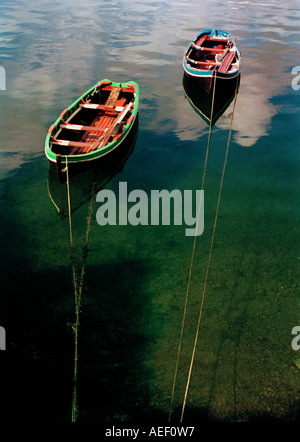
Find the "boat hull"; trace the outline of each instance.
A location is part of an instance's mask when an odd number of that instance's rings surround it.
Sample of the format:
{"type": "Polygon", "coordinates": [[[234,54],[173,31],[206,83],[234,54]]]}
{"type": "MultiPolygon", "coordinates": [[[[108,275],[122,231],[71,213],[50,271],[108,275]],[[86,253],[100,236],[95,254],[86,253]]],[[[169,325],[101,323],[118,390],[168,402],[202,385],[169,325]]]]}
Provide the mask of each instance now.
{"type": "Polygon", "coordinates": [[[216,81],[215,88],[220,91],[234,88],[237,81],[239,81],[241,74],[240,72],[233,77],[227,78],[215,77],[205,77],[189,75],[184,70],[184,77],[189,80],[193,82],[193,84],[198,86],[202,89],[208,94],[212,92],[214,85],[214,81],[216,81]]]}
{"type": "MultiPolygon", "coordinates": [[[[127,137],[134,125],[138,113],[139,87],[137,83],[131,81],[124,83],[116,83],[106,79],[99,82],[83,94],[66,109],[62,112],[56,121],[49,128],[45,141],[45,154],[50,163],[58,167],[62,167],[67,163],[71,166],[76,164],[89,163],[98,159],[108,154],[119,147],[127,137]],[[96,88],[104,84],[110,84],[113,89],[113,87],[126,88],[132,88],[134,91],[134,100],[130,112],[130,116],[118,137],[114,137],[110,142],[100,148],[89,152],[73,155],[57,150],[55,151],[53,147],[53,140],[55,143],[55,138],[60,129],[62,122],[65,123],[65,127],[67,127],[66,123],[77,113],[80,111],[79,107],[96,89],[96,88]]],[[[77,127],[79,125],[73,125],[77,127]]]]}
{"type": "Polygon", "coordinates": [[[209,125],[213,126],[223,114],[229,106],[234,98],[235,94],[238,93],[240,82],[240,74],[230,81],[227,81],[226,88],[217,80],[214,93],[212,89],[208,94],[202,87],[199,87],[199,82],[193,78],[187,76],[184,72],[183,77],[183,87],[185,95],[195,112],[209,125]]]}

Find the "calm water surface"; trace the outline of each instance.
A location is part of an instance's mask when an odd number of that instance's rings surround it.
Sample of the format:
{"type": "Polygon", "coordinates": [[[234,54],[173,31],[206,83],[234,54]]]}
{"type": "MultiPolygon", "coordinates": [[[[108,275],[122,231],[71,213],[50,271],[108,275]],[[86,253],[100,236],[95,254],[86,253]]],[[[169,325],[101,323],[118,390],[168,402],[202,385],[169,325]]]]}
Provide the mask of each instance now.
{"type": "MultiPolygon", "coordinates": [[[[52,199],[65,203],[66,187],[57,185],[44,156],[43,147],[46,132],[59,113],[84,91],[103,77],[118,81],[136,80],[140,86],[139,126],[136,141],[125,157],[106,164],[98,178],[99,184],[117,192],[120,181],[127,182],[128,189],[200,190],[209,128],[185,96],[181,61],[186,46],[199,30],[212,27],[226,30],[235,35],[243,58],[242,77],[235,110],[229,151],[201,324],[184,417],[186,422],[213,421],[297,420],[299,416],[299,355],[291,346],[293,327],[299,325],[299,91],[292,89],[292,68],[299,64],[300,11],[298,2],[290,0],[234,1],[87,1],[83,3],[76,0],[30,2],[2,1],[0,8],[0,64],[5,70],[6,89],[0,91],[1,273],[0,325],[6,329],[6,351],[1,351],[0,378],[5,379],[1,402],[4,416],[15,419],[70,422],[71,418],[74,346],[73,342],[74,300],[68,218],[57,215],[52,199]]],[[[78,388],[79,421],[114,423],[128,422],[167,423],[194,238],[184,236],[184,226],[98,226],[95,199],[86,192],[95,176],[86,174],[71,180],[72,228],[76,263],[82,265],[88,214],[93,210],[85,272],[80,324],[78,388]]],[[[173,403],[172,422],[179,421],[195,337],[222,170],[233,108],[232,102],[213,128],[205,180],[205,228],[197,242],[173,403]]]]}

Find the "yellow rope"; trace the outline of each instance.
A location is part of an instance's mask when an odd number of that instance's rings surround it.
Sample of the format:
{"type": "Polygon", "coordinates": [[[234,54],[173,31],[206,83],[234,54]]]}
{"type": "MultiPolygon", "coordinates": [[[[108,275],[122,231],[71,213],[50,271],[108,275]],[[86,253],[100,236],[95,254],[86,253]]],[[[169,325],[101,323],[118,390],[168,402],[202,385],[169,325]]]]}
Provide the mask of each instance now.
{"type": "Polygon", "coordinates": [[[189,370],[187,383],[186,386],[183,403],[181,415],[180,422],[182,422],[185,409],[187,396],[190,383],[190,380],[194,361],[199,332],[202,317],[204,301],[207,284],[210,265],[215,235],[216,228],[219,209],[222,189],[227,161],[229,148],[232,129],[232,126],[235,108],[237,95],[237,88],[236,86],[235,95],[233,109],[231,120],[230,128],[228,137],[226,150],[221,179],[216,211],[211,242],[209,256],[205,278],[205,280],[202,297],[198,320],[197,327],[192,354],[189,370]]]}
{"type": "MultiPolygon", "coordinates": [[[[172,410],[173,406],[176,383],[178,371],[179,361],[181,351],[183,335],[185,324],[186,315],[188,299],[189,295],[193,264],[196,246],[197,235],[195,235],[193,244],[191,260],[188,279],[184,308],[179,343],[177,354],[176,364],[171,396],[168,421],[170,422],[171,418],[172,410]]],[[[202,179],[202,183],[201,190],[203,190],[204,186],[206,171],[209,150],[212,130],[213,112],[215,95],[216,75],[214,75],[214,80],[212,100],[209,133],[206,151],[206,153],[203,174],[202,179]]],[[[203,192],[201,192],[200,198],[200,202],[197,215],[196,228],[196,233],[198,228],[203,192]]]]}
{"type": "Polygon", "coordinates": [[[78,363],[78,343],[80,319],[81,297],[82,299],[83,281],[85,271],[88,249],[89,236],[91,228],[91,221],[93,210],[93,200],[96,184],[94,180],[91,195],[91,200],[88,207],[87,227],[85,237],[85,244],[83,248],[83,263],[81,267],[80,275],[79,278],[76,269],[75,258],[73,252],[73,236],[72,231],[71,208],[70,187],[67,157],[66,160],[66,168],[63,170],[66,171],[67,185],[68,209],[70,239],[72,263],[72,272],[74,289],[75,303],[75,322],[72,327],[74,334],[74,361],[73,382],[72,413],[71,419],[73,423],[77,420],[78,416],[77,391],[78,363]]]}
{"type": "Polygon", "coordinates": [[[73,240],[72,227],[71,208],[70,187],[68,165],[67,156],[66,159],[66,168],[62,170],[66,172],[67,195],[68,203],[68,212],[69,224],[70,242],[71,248],[72,266],[72,270],[73,282],[75,293],[75,322],[72,327],[74,334],[75,349],[74,350],[74,366],[73,379],[74,385],[73,389],[72,410],[72,422],[76,421],[78,413],[77,404],[77,372],[78,350],[78,340],[79,318],[79,314],[81,291],[77,289],[79,286],[77,277],[74,257],[73,252],[73,240]]]}
{"type": "Polygon", "coordinates": [[[67,185],[67,189],[68,205],[69,223],[70,241],[71,247],[73,247],[73,242],[72,229],[71,210],[71,204],[69,188],[69,180],[68,165],[67,156],[66,159],[66,168],[62,171],[66,171],[67,185]]]}
{"type": "Polygon", "coordinates": [[[74,372],[73,376],[74,384],[72,406],[72,423],[77,419],[77,399],[76,386],[77,372],[78,350],[78,338],[79,316],[79,299],[80,295],[78,292],[78,284],[75,265],[74,261],[73,250],[73,241],[72,226],[71,209],[70,186],[69,178],[68,161],[66,156],[66,168],[62,170],[66,172],[67,195],[68,203],[68,209],[69,229],[71,250],[72,262],[72,270],[73,282],[75,293],[75,324],[71,327],[73,328],[75,345],[74,356],[74,372]]]}

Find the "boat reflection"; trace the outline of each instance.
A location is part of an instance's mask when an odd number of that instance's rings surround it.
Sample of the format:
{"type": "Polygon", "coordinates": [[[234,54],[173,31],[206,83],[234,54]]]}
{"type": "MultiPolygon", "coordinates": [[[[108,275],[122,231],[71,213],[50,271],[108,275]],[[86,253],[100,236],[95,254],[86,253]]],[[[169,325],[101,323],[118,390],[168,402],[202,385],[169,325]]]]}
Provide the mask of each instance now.
{"type": "Polygon", "coordinates": [[[197,80],[187,77],[184,73],[183,80],[183,88],[186,96],[189,102],[198,115],[199,114],[206,123],[213,126],[229,106],[234,99],[235,93],[239,89],[240,81],[240,73],[236,78],[224,81],[222,83],[216,82],[214,95],[213,93],[213,89],[208,93],[203,89],[197,80]],[[212,102],[213,104],[213,114],[212,111],[212,102]]]}
{"type": "MultiPolygon", "coordinates": [[[[71,209],[72,214],[93,197],[93,195],[105,187],[112,179],[116,175],[122,171],[128,159],[134,150],[138,134],[138,114],[134,125],[128,136],[118,148],[96,161],[93,161],[91,166],[86,165],[76,169],[71,167],[69,170],[69,182],[71,209]]],[[[69,216],[68,201],[68,197],[66,181],[59,179],[56,169],[53,165],[49,165],[48,177],[47,184],[49,197],[57,213],[63,218],[69,216]]]]}

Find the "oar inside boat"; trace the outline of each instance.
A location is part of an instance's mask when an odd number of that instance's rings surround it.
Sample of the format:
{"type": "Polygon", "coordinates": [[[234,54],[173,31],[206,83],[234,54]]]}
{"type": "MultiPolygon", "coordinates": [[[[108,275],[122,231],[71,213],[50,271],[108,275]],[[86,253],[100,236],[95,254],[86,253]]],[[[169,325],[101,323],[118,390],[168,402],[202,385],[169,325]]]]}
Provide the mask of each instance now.
{"type": "Polygon", "coordinates": [[[121,114],[111,126],[110,128],[106,128],[103,133],[102,138],[93,143],[89,149],[88,152],[92,152],[94,150],[99,149],[106,144],[106,143],[111,136],[119,134],[122,124],[122,122],[125,117],[132,107],[134,102],[130,102],[126,107],[121,114]]]}

